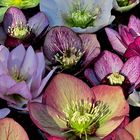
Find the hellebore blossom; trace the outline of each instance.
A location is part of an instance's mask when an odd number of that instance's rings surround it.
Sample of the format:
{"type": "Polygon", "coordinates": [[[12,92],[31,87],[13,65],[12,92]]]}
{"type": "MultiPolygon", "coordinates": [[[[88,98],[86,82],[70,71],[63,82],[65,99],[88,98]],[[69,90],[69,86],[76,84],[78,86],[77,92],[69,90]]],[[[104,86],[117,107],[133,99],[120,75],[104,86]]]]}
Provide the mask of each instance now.
{"type": "Polygon", "coordinates": [[[119,129],[117,133],[116,132],[116,136],[114,140],[139,140],[140,138],[140,132],[139,134],[140,126],[140,117],[137,117],[136,119],[131,122],[123,129],[119,129]]]}
{"type": "Polygon", "coordinates": [[[83,68],[89,64],[93,59],[99,55],[100,51],[100,45],[96,37],[96,35],[92,34],[82,34],[78,35],[73,31],[69,28],[62,26],[56,26],[58,27],[53,27],[47,34],[45,38],[45,40],[43,48],[46,59],[49,61],[50,65],[55,65],[61,68],[62,69],[76,69],[77,66],[79,66],[82,68],[83,68]]]}
{"type": "Polygon", "coordinates": [[[140,50],[138,46],[139,46],[140,34],[140,20],[134,16],[132,15],[129,20],[128,26],[123,25],[119,25],[119,32],[116,31],[110,28],[105,28],[105,30],[107,34],[109,40],[114,50],[121,54],[122,55],[124,55],[124,57],[128,58],[132,56],[140,55],[140,50]]]}
{"type": "Polygon", "coordinates": [[[106,1],[98,0],[41,0],[40,3],[40,10],[44,12],[47,16],[51,27],[56,26],[67,26],[71,28],[75,31],[81,33],[93,33],[109,24],[113,21],[115,17],[113,16],[111,16],[111,10],[113,6],[113,0],[104,0],[106,1]]]}
{"type": "Polygon", "coordinates": [[[129,111],[129,107],[124,97],[122,89],[118,86],[116,87],[104,85],[96,86],[91,89],[84,82],[77,78],[73,76],[61,73],[55,76],[50,83],[46,89],[45,93],[43,97],[42,103],[38,103],[34,102],[28,104],[29,106],[29,110],[30,116],[33,121],[41,130],[50,135],[56,137],[60,138],[64,140],[71,140],[69,139],[75,140],[79,139],[87,140],[97,138],[97,137],[102,138],[110,133],[120,125],[129,111]]]}
{"type": "Polygon", "coordinates": [[[10,7],[6,12],[4,16],[3,22],[3,26],[5,31],[7,35],[7,40],[6,38],[5,45],[8,47],[15,47],[20,44],[22,43],[26,46],[29,46],[30,43],[31,45],[33,41],[46,29],[48,25],[48,21],[46,16],[45,16],[43,12],[39,12],[35,15],[32,17],[27,21],[25,16],[21,10],[15,7],[10,7]]]}
{"type": "Polygon", "coordinates": [[[1,45],[0,48],[0,98],[1,98],[7,101],[8,105],[17,109],[22,110],[27,110],[26,106],[29,100],[30,101],[39,99],[39,97],[43,89],[47,82],[49,77],[53,73],[53,69],[49,74],[49,75],[44,78],[45,66],[45,60],[44,56],[42,52],[37,52],[36,54],[31,46],[26,50],[25,49],[23,45],[20,45],[14,49],[10,52],[7,48],[1,45]]]}
{"type": "Polygon", "coordinates": [[[5,119],[0,119],[0,136],[1,140],[22,140],[20,139],[25,140],[29,140],[28,136],[26,132],[21,125],[17,123],[17,122],[10,118],[3,118],[5,119]]]}
{"type": "Polygon", "coordinates": [[[127,11],[133,8],[138,4],[139,4],[139,0],[115,0],[113,1],[114,7],[114,9],[121,12],[127,11]]]}
{"type": "Polygon", "coordinates": [[[101,55],[101,56],[95,63],[93,69],[89,69],[91,68],[85,70],[85,77],[94,85],[98,84],[102,82],[108,83],[111,85],[120,85],[127,84],[134,85],[137,81],[140,75],[140,58],[139,56],[135,56],[130,58],[124,63],[123,62],[117,55],[111,52],[105,50],[101,55]]]}
{"type": "Polygon", "coordinates": [[[0,8],[1,6],[0,11],[0,23],[2,21],[3,17],[4,14],[9,7],[13,6],[21,9],[25,9],[35,7],[38,5],[40,0],[0,0],[0,8]]]}

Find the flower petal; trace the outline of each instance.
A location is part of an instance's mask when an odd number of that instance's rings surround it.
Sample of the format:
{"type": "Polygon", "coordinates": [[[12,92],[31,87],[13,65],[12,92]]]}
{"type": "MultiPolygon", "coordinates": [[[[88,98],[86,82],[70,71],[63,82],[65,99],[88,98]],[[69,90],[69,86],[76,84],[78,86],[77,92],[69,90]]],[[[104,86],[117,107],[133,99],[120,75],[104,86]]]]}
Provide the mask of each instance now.
{"type": "Polygon", "coordinates": [[[12,119],[10,118],[4,118],[6,119],[1,119],[0,122],[0,137],[4,140],[8,140],[6,139],[13,140],[21,140],[22,137],[22,140],[29,140],[29,139],[24,129],[16,122],[12,119]]]}
{"type": "Polygon", "coordinates": [[[126,47],[122,40],[120,35],[114,30],[110,28],[105,28],[106,33],[111,44],[114,50],[121,54],[124,54],[125,50],[126,52],[126,47]]]}
{"type": "Polygon", "coordinates": [[[125,63],[122,68],[120,72],[127,77],[131,84],[134,84],[140,75],[139,70],[140,72],[140,57],[139,56],[135,56],[130,58],[125,62],[125,63]]]}
{"type": "Polygon", "coordinates": [[[125,117],[129,112],[129,108],[128,104],[125,99],[121,87],[117,86],[116,87],[112,86],[103,85],[99,85],[92,88],[92,90],[95,95],[97,101],[101,101],[109,106],[110,113],[103,119],[105,119],[103,124],[100,124],[100,127],[97,129],[96,134],[101,137],[103,137],[107,135],[113,131],[115,129],[121,124],[125,117]]]}
{"type": "Polygon", "coordinates": [[[134,37],[133,36],[129,30],[129,28],[128,27],[123,25],[119,25],[119,33],[122,38],[122,41],[127,45],[128,45],[134,41],[134,37]]]}
{"type": "Polygon", "coordinates": [[[9,56],[8,65],[9,72],[11,75],[17,72],[18,74],[20,71],[20,69],[24,59],[25,55],[25,49],[23,45],[22,44],[18,46],[12,50],[9,56]]]}
{"type": "Polygon", "coordinates": [[[93,70],[89,68],[87,68],[84,73],[85,76],[89,81],[92,85],[98,85],[100,83],[97,78],[93,70]]]}
{"type": "Polygon", "coordinates": [[[119,129],[117,132],[115,137],[114,140],[134,140],[133,134],[132,136],[128,131],[127,131],[124,129],[119,129]]]}
{"type": "Polygon", "coordinates": [[[4,109],[0,109],[0,119],[5,118],[10,112],[11,111],[7,108],[2,108],[4,109]]]}
{"type": "Polygon", "coordinates": [[[133,106],[140,107],[140,92],[136,91],[135,91],[131,94],[130,94],[127,100],[130,105],[133,106]]]}
{"type": "Polygon", "coordinates": [[[135,56],[140,56],[140,37],[137,37],[134,42],[129,45],[124,55],[124,57],[129,58],[135,56]]]}
{"type": "Polygon", "coordinates": [[[52,108],[42,104],[38,103],[29,103],[28,107],[29,109],[30,116],[32,120],[37,126],[38,127],[43,131],[46,133],[48,133],[53,136],[59,137],[63,137],[62,129],[66,128],[66,123],[62,121],[59,117],[56,116],[61,114],[61,113],[56,111],[56,110],[52,108]],[[53,118],[52,116],[53,114],[53,118]]]}
{"type": "Polygon", "coordinates": [[[129,133],[133,135],[135,140],[139,140],[140,136],[139,129],[140,131],[140,117],[137,117],[137,118],[128,124],[125,128],[129,133]]]}
{"type": "Polygon", "coordinates": [[[140,19],[135,17],[134,15],[131,15],[129,21],[128,26],[131,30],[131,27],[136,33],[140,33],[140,19]]]}
{"type": "Polygon", "coordinates": [[[85,56],[85,58],[83,59],[85,59],[83,63],[84,66],[87,66],[93,59],[99,55],[100,51],[100,45],[95,34],[81,34],[80,37],[82,41],[82,43],[84,50],[85,54],[84,52],[85,56]]]}
{"type": "Polygon", "coordinates": [[[4,29],[7,34],[8,32],[8,30],[9,26],[14,25],[14,26],[18,23],[22,23],[23,25],[26,24],[26,19],[22,11],[19,9],[15,7],[12,7],[8,8],[8,9],[5,14],[4,16],[3,23],[4,29]]]}
{"type": "Polygon", "coordinates": [[[6,68],[7,67],[7,63],[9,55],[9,51],[5,46],[1,45],[0,46],[0,60],[3,64],[6,68]]]}
{"type": "Polygon", "coordinates": [[[47,103],[46,104],[61,112],[65,107],[67,104],[71,104],[72,100],[73,102],[77,101],[82,100],[80,99],[87,100],[94,99],[94,96],[92,92],[88,86],[82,81],[80,79],[76,78],[73,76],[65,74],[57,74],[52,80],[50,84],[48,86],[45,92],[43,99],[43,103],[47,103]]]}
{"type": "Polygon", "coordinates": [[[29,19],[28,22],[29,27],[31,27],[33,33],[37,36],[47,27],[49,23],[48,24],[48,19],[47,18],[43,12],[40,12],[38,13],[29,19]]]}
{"type": "Polygon", "coordinates": [[[28,48],[26,52],[24,60],[21,68],[20,73],[27,81],[33,76],[37,69],[37,57],[32,47],[31,46],[29,47],[28,48]]]}
{"type": "Polygon", "coordinates": [[[55,27],[50,30],[47,34],[45,39],[44,48],[44,52],[48,60],[50,60],[52,63],[54,60],[54,56],[55,56],[57,52],[63,53],[64,50],[68,50],[67,49],[72,47],[77,49],[82,50],[82,46],[81,42],[80,37],[76,36],[78,35],[70,29],[66,27],[62,26],[58,27],[55,27]]]}
{"type": "Polygon", "coordinates": [[[104,79],[105,77],[106,76],[111,73],[115,72],[119,72],[123,65],[123,63],[121,59],[115,54],[108,51],[104,51],[102,54],[102,55],[95,63],[94,67],[95,73],[99,79],[100,80],[104,79]]]}

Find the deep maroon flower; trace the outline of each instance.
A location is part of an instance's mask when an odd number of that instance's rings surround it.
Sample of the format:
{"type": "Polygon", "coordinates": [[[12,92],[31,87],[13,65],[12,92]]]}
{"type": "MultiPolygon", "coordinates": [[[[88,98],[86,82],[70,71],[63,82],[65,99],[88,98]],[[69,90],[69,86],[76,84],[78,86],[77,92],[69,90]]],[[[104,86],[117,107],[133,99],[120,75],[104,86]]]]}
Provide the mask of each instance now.
{"type": "Polygon", "coordinates": [[[21,10],[15,7],[10,7],[6,12],[4,16],[3,22],[3,26],[6,33],[8,35],[6,41],[5,40],[5,45],[8,47],[15,47],[20,44],[22,43],[27,46],[29,46],[33,41],[37,37],[41,34],[48,25],[48,21],[47,18],[43,12],[40,12],[35,15],[32,17],[27,21],[25,16],[21,10]]]}
{"type": "Polygon", "coordinates": [[[82,34],[78,35],[73,31],[69,28],[62,26],[58,26],[60,27],[55,27],[50,30],[47,34],[45,40],[43,48],[45,56],[49,62],[49,64],[53,66],[55,65],[63,69],[74,69],[78,66],[80,66],[80,68],[83,68],[89,64],[93,59],[99,55],[100,51],[100,45],[97,39],[95,34],[82,34]]]}

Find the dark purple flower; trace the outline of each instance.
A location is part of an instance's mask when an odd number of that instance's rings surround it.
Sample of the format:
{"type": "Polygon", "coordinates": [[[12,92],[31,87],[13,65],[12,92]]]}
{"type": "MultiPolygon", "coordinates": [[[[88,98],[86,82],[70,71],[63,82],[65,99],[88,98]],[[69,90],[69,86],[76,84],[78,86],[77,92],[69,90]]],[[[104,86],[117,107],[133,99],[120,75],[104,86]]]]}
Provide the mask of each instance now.
{"type": "Polygon", "coordinates": [[[83,68],[89,64],[93,59],[99,55],[100,51],[100,45],[97,39],[95,34],[82,34],[78,35],[73,31],[69,28],[62,26],[58,26],[53,28],[47,33],[45,40],[43,48],[44,52],[45,55],[50,64],[54,66],[54,65],[58,66],[63,69],[75,69],[78,65],[82,68],[83,68]]]}

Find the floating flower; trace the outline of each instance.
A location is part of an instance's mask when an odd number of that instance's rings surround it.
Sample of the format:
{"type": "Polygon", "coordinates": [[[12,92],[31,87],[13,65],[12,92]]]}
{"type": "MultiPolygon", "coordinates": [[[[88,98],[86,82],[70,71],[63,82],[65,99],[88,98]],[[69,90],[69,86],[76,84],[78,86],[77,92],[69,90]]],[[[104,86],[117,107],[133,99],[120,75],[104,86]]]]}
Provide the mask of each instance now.
{"type": "Polygon", "coordinates": [[[29,140],[28,136],[24,129],[23,130],[22,126],[17,123],[17,122],[10,118],[3,118],[5,119],[0,119],[0,138],[2,138],[4,140],[22,140],[20,139],[25,140],[29,140]]]}
{"type": "Polygon", "coordinates": [[[90,0],[56,0],[58,1],[52,0],[41,0],[40,3],[40,10],[44,12],[47,16],[51,27],[54,26],[67,26],[73,29],[74,31],[79,32],[84,32],[88,33],[95,32],[100,29],[111,23],[114,19],[116,17],[112,16],[111,15],[111,10],[113,6],[113,0],[106,0],[104,1],[100,0],[96,1],[90,0]]]}
{"type": "Polygon", "coordinates": [[[40,12],[35,15],[32,17],[27,21],[25,17],[25,16],[21,10],[15,7],[10,7],[6,12],[4,16],[3,23],[4,29],[7,35],[7,40],[5,41],[5,45],[8,47],[15,47],[20,44],[22,43],[27,46],[29,46],[29,44],[33,44],[32,43],[44,30],[48,25],[48,21],[46,16],[45,16],[43,12],[40,12]]]}
{"type": "Polygon", "coordinates": [[[140,128],[140,117],[137,117],[137,118],[128,124],[125,128],[126,129],[119,129],[116,135],[116,138],[113,140],[139,140],[140,136],[139,130],[140,128]]]}
{"type": "Polygon", "coordinates": [[[0,0],[0,8],[1,6],[0,11],[0,23],[2,21],[4,13],[5,13],[8,8],[12,6],[17,7],[21,9],[24,9],[36,7],[39,3],[40,0],[0,0]]]}
{"type": "Polygon", "coordinates": [[[140,75],[139,70],[140,72],[140,58],[139,56],[135,56],[130,58],[124,63],[123,62],[117,55],[108,51],[104,51],[99,59],[95,62],[93,70],[91,69],[86,69],[85,73],[85,77],[94,85],[98,84],[102,82],[108,83],[111,85],[119,85],[128,84],[130,83],[132,85],[136,83],[140,75]]]}
{"type": "Polygon", "coordinates": [[[68,28],[63,26],[59,26],[52,28],[47,34],[45,40],[43,48],[44,52],[45,55],[50,64],[50,65],[54,65],[58,66],[63,69],[76,69],[77,66],[79,66],[82,68],[83,68],[89,64],[93,59],[99,55],[100,51],[100,45],[96,37],[96,35],[92,34],[82,34],[78,36],[75,32],[68,28]]]}
{"type": "Polygon", "coordinates": [[[124,97],[121,87],[116,87],[104,85],[96,86],[91,89],[82,81],[78,79],[73,76],[61,73],[61,74],[56,75],[48,86],[43,97],[42,103],[29,103],[29,110],[31,118],[36,125],[43,131],[48,134],[59,138],[68,139],[66,138],[76,139],[80,138],[85,140],[92,139],[99,137],[103,138],[110,133],[120,125],[124,118],[128,113],[129,107],[124,97]]]}
{"type": "Polygon", "coordinates": [[[7,108],[2,108],[4,109],[0,109],[0,119],[5,118],[10,112],[11,111],[7,108]]]}
{"type": "Polygon", "coordinates": [[[121,12],[127,11],[133,8],[138,4],[139,4],[139,0],[114,0],[114,9],[121,12]]]}
{"type": "Polygon", "coordinates": [[[0,48],[0,98],[1,98],[7,101],[10,106],[21,110],[27,110],[26,106],[28,102],[29,101],[33,100],[38,99],[40,94],[42,91],[48,80],[50,75],[52,74],[53,70],[49,73],[49,75],[44,78],[45,63],[45,59],[43,53],[38,51],[36,54],[31,46],[26,51],[23,45],[20,45],[14,49],[10,52],[7,48],[1,45],[0,48]]]}
{"type": "Polygon", "coordinates": [[[128,58],[132,56],[140,55],[140,49],[137,47],[139,43],[140,37],[139,38],[140,34],[140,20],[134,16],[132,15],[129,20],[128,26],[123,25],[119,25],[119,32],[116,31],[112,29],[108,28],[105,29],[106,32],[109,40],[114,50],[128,58]]]}

